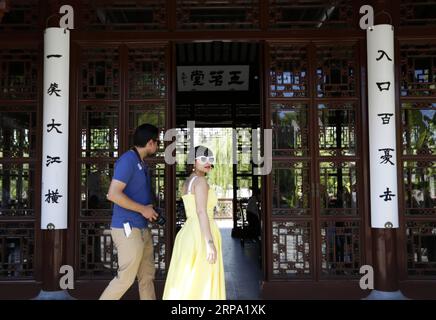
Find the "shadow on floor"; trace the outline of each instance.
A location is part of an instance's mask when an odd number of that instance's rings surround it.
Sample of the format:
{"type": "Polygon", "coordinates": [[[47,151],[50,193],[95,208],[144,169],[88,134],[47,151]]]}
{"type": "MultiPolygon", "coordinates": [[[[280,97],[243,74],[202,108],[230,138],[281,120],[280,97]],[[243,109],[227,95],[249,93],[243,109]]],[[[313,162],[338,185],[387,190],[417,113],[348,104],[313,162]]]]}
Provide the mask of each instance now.
{"type": "Polygon", "coordinates": [[[257,243],[250,241],[246,241],[244,247],[242,247],[239,239],[231,237],[231,233],[232,221],[225,221],[217,221],[222,237],[222,245],[226,287],[226,295],[228,300],[254,300],[261,299],[260,289],[260,285],[262,278],[262,274],[258,257],[259,248],[257,243]]]}

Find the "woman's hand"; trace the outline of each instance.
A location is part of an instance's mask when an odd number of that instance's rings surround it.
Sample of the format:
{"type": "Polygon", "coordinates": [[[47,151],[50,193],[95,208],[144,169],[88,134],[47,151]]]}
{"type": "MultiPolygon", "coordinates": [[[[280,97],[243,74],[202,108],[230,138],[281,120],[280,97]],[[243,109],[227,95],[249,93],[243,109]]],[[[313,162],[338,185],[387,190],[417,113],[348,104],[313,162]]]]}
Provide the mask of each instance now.
{"type": "Polygon", "coordinates": [[[208,240],[206,246],[206,251],[207,255],[206,257],[207,261],[211,264],[213,264],[216,262],[217,254],[215,246],[213,240],[208,240]]]}

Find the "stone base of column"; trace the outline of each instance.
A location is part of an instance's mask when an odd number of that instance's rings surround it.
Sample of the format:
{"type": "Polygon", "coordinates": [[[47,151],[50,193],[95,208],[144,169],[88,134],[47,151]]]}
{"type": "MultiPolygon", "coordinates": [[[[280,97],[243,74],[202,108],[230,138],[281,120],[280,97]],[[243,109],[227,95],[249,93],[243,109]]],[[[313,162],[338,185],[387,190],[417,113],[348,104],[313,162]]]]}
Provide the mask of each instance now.
{"type": "Polygon", "coordinates": [[[384,291],[372,290],[372,291],[367,297],[362,299],[363,300],[409,300],[408,298],[404,296],[400,290],[396,291],[392,291],[390,292],[384,291]]]}
{"type": "Polygon", "coordinates": [[[67,290],[53,291],[47,291],[41,290],[37,297],[36,297],[31,300],[77,300],[71,296],[67,290]]]}

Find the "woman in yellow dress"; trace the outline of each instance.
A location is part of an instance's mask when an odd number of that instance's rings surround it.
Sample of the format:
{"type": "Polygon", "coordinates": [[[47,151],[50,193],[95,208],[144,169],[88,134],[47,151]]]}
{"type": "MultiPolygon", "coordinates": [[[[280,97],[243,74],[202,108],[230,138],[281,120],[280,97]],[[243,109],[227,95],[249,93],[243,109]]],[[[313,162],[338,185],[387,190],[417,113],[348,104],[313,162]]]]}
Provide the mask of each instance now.
{"type": "Polygon", "coordinates": [[[177,235],[175,241],[163,295],[163,300],[225,300],[226,296],[220,232],[213,218],[214,208],[217,204],[217,197],[213,189],[209,187],[205,175],[211,171],[214,160],[213,154],[208,148],[198,145],[195,149],[195,162],[192,172],[184,184],[182,194],[187,220],[177,235]]]}

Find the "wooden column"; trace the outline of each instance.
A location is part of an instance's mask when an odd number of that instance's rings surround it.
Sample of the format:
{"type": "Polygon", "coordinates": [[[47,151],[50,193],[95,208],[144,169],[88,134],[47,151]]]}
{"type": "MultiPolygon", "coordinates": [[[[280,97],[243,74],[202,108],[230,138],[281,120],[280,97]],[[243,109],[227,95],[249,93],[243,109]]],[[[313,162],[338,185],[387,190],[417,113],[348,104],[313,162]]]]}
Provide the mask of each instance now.
{"type": "MultiPolygon", "coordinates": [[[[372,299],[400,299],[404,298],[399,290],[397,257],[396,235],[397,229],[395,228],[372,228],[372,253],[374,273],[374,292],[367,298],[372,299]]],[[[391,0],[375,0],[371,2],[374,9],[374,24],[393,24],[392,17],[392,8],[394,4],[391,0]]]]}
{"type": "MultiPolygon", "coordinates": [[[[59,229],[47,230],[41,229],[42,254],[41,265],[42,279],[41,292],[36,299],[41,300],[58,300],[71,299],[67,291],[63,291],[60,287],[60,279],[62,275],[60,271],[61,266],[65,264],[66,252],[65,248],[66,242],[67,229],[59,229]]],[[[47,25],[43,28],[45,31],[45,27],[59,27],[59,19],[60,15],[58,14],[60,6],[57,0],[46,0],[44,4],[46,7],[46,17],[44,21],[47,25]]],[[[45,129],[45,125],[43,124],[43,130],[45,129]]],[[[40,191],[44,194],[44,189],[40,191]]],[[[44,164],[45,159],[42,160],[44,164]]]]}

